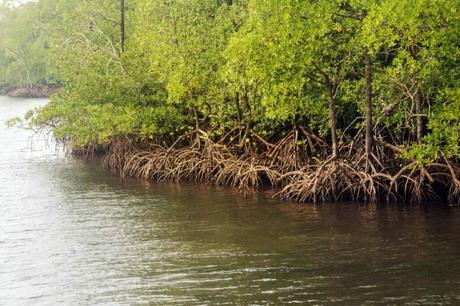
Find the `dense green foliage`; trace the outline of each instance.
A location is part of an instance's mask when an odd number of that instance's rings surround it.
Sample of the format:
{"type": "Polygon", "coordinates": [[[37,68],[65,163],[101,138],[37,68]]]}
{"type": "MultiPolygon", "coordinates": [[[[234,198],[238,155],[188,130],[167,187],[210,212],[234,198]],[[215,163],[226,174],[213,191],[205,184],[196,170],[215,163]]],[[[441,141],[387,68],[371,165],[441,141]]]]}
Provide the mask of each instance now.
{"type": "Polygon", "coordinates": [[[55,67],[52,63],[48,61],[49,43],[49,31],[48,27],[51,17],[48,10],[47,4],[40,2],[30,2],[19,7],[11,5],[9,0],[0,5],[0,85],[26,85],[50,83],[55,83],[57,80],[55,67]]]}
{"type": "MultiPolygon", "coordinates": [[[[137,141],[173,142],[180,135],[199,128],[218,138],[236,127],[247,132],[239,134],[241,144],[255,141],[251,134],[275,141],[300,125],[339,149],[349,144],[366,140],[366,155],[374,142],[396,151],[398,158],[424,165],[446,158],[459,161],[460,155],[459,139],[460,133],[460,0],[304,0],[205,0],[201,1],[179,0],[126,0],[126,45],[122,53],[120,34],[120,9],[118,1],[108,0],[89,1],[41,0],[18,8],[2,9],[0,47],[0,81],[19,82],[49,80],[55,77],[52,67],[56,66],[63,90],[53,97],[50,104],[35,114],[34,123],[40,125],[49,124],[54,127],[56,136],[79,148],[96,144],[108,144],[121,135],[137,141]]],[[[299,147],[307,144],[299,140],[299,147]]]]}

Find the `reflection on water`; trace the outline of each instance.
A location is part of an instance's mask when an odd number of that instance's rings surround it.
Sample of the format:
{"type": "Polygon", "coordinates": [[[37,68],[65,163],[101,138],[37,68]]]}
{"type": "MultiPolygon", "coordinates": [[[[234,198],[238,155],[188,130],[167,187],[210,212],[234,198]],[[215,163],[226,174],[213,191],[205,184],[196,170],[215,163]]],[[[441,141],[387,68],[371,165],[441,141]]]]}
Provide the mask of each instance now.
{"type": "Polygon", "coordinates": [[[239,194],[225,189],[169,184],[142,184],[134,180],[122,180],[94,164],[57,154],[53,145],[38,137],[31,138],[32,132],[21,128],[5,128],[4,120],[25,113],[29,108],[43,104],[46,100],[29,100],[0,97],[0,305],[37,304],[92,304],[96,303],[135,304],[143,303],[172,304],[272,304],[295,303],[326,304],[401,304],[460,303],[460,213],[457,209],[437,208],[402,209],[395,207],[378,208],[352,204],[312,206],[282,203],[262,194],[246,200],[239,194]]]}

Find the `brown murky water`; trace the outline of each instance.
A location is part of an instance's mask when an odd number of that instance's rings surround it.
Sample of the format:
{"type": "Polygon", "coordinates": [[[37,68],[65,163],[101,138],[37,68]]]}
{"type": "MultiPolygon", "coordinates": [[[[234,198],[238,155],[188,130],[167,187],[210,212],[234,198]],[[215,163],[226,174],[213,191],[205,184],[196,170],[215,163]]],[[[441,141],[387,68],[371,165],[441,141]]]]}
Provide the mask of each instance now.
{"type": "Polygon", "coordinates": [[[295,304],[450,304],[460,304],[460,210],[445,208],[399,208],[395,206],[380,208],[351,204],[311,206],[279,202],[261,194],[249,200],[230,190],[203,187],[153,184],[149,186],[133,180],[121,180],[92,163],[73,159],[56,151],[53,144],[23,128],[5,128],[5,119],[24,114],[30,108],[46,103],[46,100],[29,100],[0,97],[0,305],[158,304],[193,305],[232,304],[242,305],[295,304]]]}

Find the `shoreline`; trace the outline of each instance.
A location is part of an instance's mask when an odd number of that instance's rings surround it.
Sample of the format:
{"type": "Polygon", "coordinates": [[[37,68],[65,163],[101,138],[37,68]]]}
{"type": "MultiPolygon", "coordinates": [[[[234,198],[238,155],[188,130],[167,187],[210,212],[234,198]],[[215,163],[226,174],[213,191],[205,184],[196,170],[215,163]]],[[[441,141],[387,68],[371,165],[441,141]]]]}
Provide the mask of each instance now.
{"type": "Polygon", "coordinates": [[[244,152],[229,143],[223,146],[223,139],[215,141],[204,131],[200,130],[181,136],[170,146],[162,146],[147,142],[138,142],[123,138],[114,139],[108,144],[72,150],[74,155],[90,157],[101,156],[102,166],[118,172],[122,177],[130,177],[151,181],[179,183],[183,182],[232,187],[245,194],[270,189],[274,191],[274,197],[284,200],[307,203],[338,202],[356,201],[375,204],[389,202],[405,203],[409,205],[436,202],[456,206],[460,205],[460,187],[457,175],[460,171],[460,165],[454,161],[446,160],[413,168],[411,161],[399,159],[395,153],[387,152],[391,157],[383,161],[385,168],[376,173],[371,173],[366,170],[358,153],[348,157],[342,149],[342,158],[332,159],[326,150],[315,159],[309,158],[309,154],[298,147],[292,133],[264,150],[258,151],[244,152]],[[294,158],[289,158],[292,147],[297,147],[294,158]]]}
{"type": "Polygon", "coordinates": [[[26,98],[48,98],[63,86],[60,85],[6,85],[0,85],[0,95],[3,95],[11,97],[26,98]]]}

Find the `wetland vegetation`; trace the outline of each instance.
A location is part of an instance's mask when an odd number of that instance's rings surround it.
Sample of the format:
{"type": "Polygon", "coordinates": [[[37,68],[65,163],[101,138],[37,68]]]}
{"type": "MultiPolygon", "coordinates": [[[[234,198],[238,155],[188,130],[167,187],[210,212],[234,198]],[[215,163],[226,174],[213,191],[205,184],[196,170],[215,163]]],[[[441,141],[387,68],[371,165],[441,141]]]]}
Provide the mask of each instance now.
{"type": "Polygon", "coordinates": [[[460,85],[459,70],[460,1],[442,0],[367,0],[303,1],[239,0],[171,1],[149,0],[94,1],[41,0],[19,5],[4,0],[0,17],[0,85],[62,84],[63,88],[53,95],[50,103],[29,113],[27,118],[35,127],[53,129],[55,137],[64,142],[74,153],[87,156],[102,155],[104,165],[127,175],[150,180],[190,181],[209,184],[234,186],[247,193],[262,188],[275,188],[280,198],[311,202],[349,200],[371,202],[393,201],[411,203],[441,201],[451,204],[460,204],[460,85]]]}

